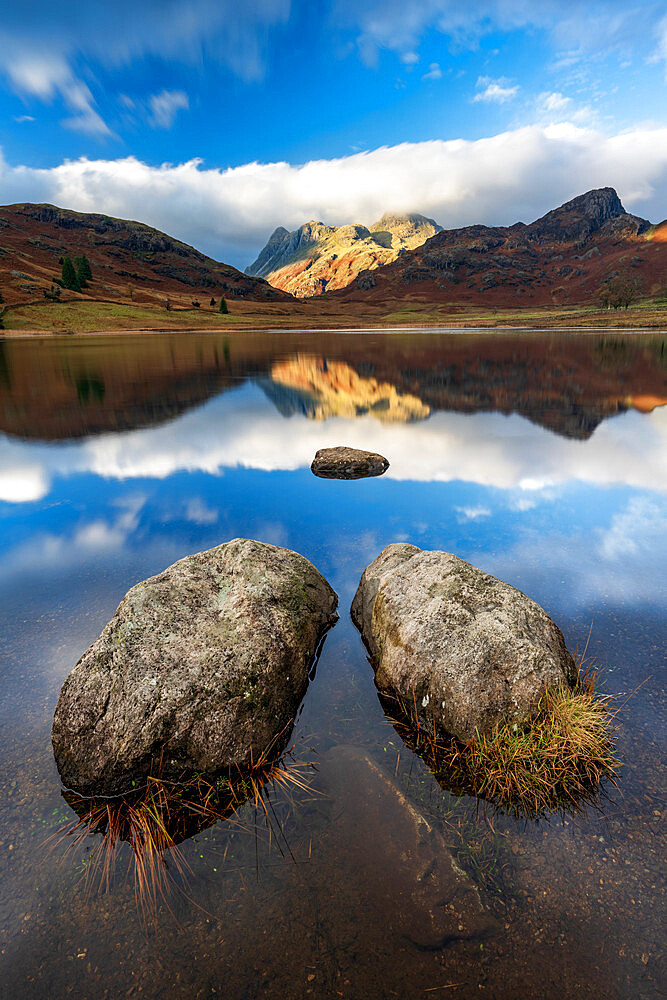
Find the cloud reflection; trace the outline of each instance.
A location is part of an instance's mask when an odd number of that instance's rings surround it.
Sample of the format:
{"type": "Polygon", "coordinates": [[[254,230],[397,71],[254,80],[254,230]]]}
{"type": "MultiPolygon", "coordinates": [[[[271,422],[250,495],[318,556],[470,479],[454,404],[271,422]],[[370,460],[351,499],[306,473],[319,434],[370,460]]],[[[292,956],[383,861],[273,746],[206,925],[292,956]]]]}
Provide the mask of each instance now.
{"type": "MultiPolygon", "coordinates": [[[[616,484],[661,491],[667,490],[667,409],[662,408],[645,415],[632,410],[603,422],[587,441],[562,438],[517,415],[436,413],[422,423],[382,424],[369,415],[353,419],[335,418],[316,423],[299,414],[283,419],[257,387],[247,386],[216,398],[167,425],[53,445],[0,438],[0,499],[13,503],[35,501],[47,495],[54,480],[90,473],[106,479],[163,479],[179,472],[203,472],[219,476],[226,469],[242,467],[267,471],[307,469],[317,449],[342,444],[379,451],[392,463],[385,478],[426,482],[464,481],[532,495],[543,494],[574,480],[603,486],[616,484]]],[[[519,497],[516,509],[527,509],[519,497]]]]}

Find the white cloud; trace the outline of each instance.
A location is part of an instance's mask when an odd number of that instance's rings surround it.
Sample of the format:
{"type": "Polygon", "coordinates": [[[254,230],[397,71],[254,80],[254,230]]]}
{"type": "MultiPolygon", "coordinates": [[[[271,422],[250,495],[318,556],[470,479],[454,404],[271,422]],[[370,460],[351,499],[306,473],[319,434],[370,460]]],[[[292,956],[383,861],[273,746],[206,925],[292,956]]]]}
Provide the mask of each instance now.
{"type": "Polygon", "coordinates": [[[206,169],[198,159],[175,165],[150,166],[134,158],[67,161],[53,168],[11,167],[0,158],[0,186],[4,201],[46,201],[80,211],[94,211],[143,221],[237,266],[245,266],[279,224],[293,230],[312,217],[331,224],[370,223],[387,211],[422,212],[448,228],[480,222],[499,225],[535,219],[555,206],[593,187],[614,185],[628,209],[656,220],[663,218],[667,199],[667,128],[643,128],[611,135],[566,123],[513,129],[484,139],[405,143],[330,160],[315,160],[295,165],[284,162],[247,164],[229,169],[206,169]]]}
{"type": "Polygon", "coordinates": [[[19,124],[26,123],[30,123],[35,121],[34,117],[30,115],[22,115],[14,117],[14,121],[19,124]]]}
{"type": "Polygon", "coordinates": [[[654,500],[642,497],[630,499],[625,510],[613,516],[609,527],[601,535],[598,548],[599,554],[607,560],[622,559],[629,555],[643,554],[651,556],[656,539],[667,537],[667,509],[654,500]]]}
{"type": "MultiPolygon", "coordinates": [[[[77,7],[75,30],[58,5],[46,0],[32,0],[30,16],[26,16],[25,4],[19,3],[3,8],[0,29],[0,70],[19,94],[49,102],[58,94],[75,115],[62,121],[66,127],[100,137],[113,135],[96,108],[96,102],[85,79],[92,78],[88,68],[93,63],[112,68],[129,64],[140,57],[152,56],[188,64],[199,64],[205,54],[247,82],[262,80],[265,70],[265,52],[269,31],[288,20],[291,0],[246,0],[242,5],[230,0],[117,0],[112,4],[94,3],[77,7]]],[[[168,113],[158,107],[154,122],[161,127],[167,127],[168,113]]]]}
{"type": "Polygon", "coordinates": [[[0,54],[0,68],[4,68],[15,90],[22,94],[36,97],[44,101],[52,100],[56,94],[60,95],[68,109],[75,113],[62,122],[66,127],[98,136],[108,136],[112,133],[95,108],[95,101],[87,85],[75,77],[66,60],[61,56],[40,50],[34,51],[19,45],[18,51],[12,47],[8,58],[3,59],[0,54]]]}
{"type": "Polygon", "coordinates": [[[586,607],[634,606],[643,608],[663,607],[667,601],[665,582],[664,540],[667,527],[667,508],[661,497],[632,497],[623,509],[613,515],[609,526],[592,531],[582,531],[574,526],[571,534],[535,528],[518,529],[516,544],[495,554],[468,552],[466,558],[502,579],[510,580],[542,603],[545,581],[561,581],[561,586],[548,585],[548,605],[551,611],[570,609],[580,616],[586,607]]]}
{"type": "Polygon", "coordinates": [[[160,93],[153,95],[149,98],[149,104],[152,124],[156,127],[165,128],[171,128],[179,110],[189,108],[189,100],[187,94],[181,91],[170,91],[164,90],[160,93]]]}
{"type": "Polygon", "coordinates": [[[0,481],[0,501],[11,503],[21,503],[39,500],[48,493],[50,486],[49,480],[43,467],[26,464],[14,464],[10,458],[9,462],[3,466],[0,481]]]}
{"type": "Polygon", "coordinates": [[[546,124],[565,121],[579,126],[592,125],[596,120],[596,111],[589,105],[581,105],[577,107],[569,96],[565,96],[560,92],[543,92],[536,98],[535,105],[539,120],[546,124]]]}
{"type": "Polygon", "coordinates": [[[488,77],[479,77],[476,84],[478,91],[473,98],[473,102],[504,103],[514,98],[519,90],[519,85],[510,85],[509,81],[502,78],[498,80],[492,80],[488,77]]]}
{"type": "Polygon", "coordinates": [[[201,498],[196,497],[189,500],[186,505],[185,515],[187,520],[200,525],[211,525],[217,522],[219,518],[219,514],[218,510],[208,507],[201,498]]]}
{"type": "Polygon", "coordinates": [[[566,108],[571,105],[572,99],[559,92],[544,92],[538,96],[538,103],[546,113],[557,113],[564,112],[566,108]]]}
{"type": "Polygon", "coordinates": [[[463,507],[456,507],[459,522],[468,521],[477,521],[491,516],[491,510],[487,507],[479,505],[473,507],[469,506],[463,507]]]}
{"type": "Polygon", "coordinates": [[[436,62],[430,64],[429,71],[422,76],[422,80],[427,81],[433,81],[441,79],[443,75],[442,71],[438,63],[436,62]]]}
{"type": "Polygon", "coordinates": [[[588,53],[618,53],[621,58],[634,51],[644,55],[647,45],[653,48],[656,58],[667,60],[667,25],[662,18],[664,7],[653,0],[590,0],[586,5],[577,0],[475,0],[463,4],[451,0],[336,0],[334,7],[336,21],[356,31],[357,45],[362,58],[369,65],[376,64],[379,50],[388,49],[399,54],[409,51],[418,51],[421,38],[431,29],[444,33],[456,47],[475,48],[481,37],[492,32],[536,28],[549,33],[554,47],[569,50],[571,59],[578,60],[588,53]]]}

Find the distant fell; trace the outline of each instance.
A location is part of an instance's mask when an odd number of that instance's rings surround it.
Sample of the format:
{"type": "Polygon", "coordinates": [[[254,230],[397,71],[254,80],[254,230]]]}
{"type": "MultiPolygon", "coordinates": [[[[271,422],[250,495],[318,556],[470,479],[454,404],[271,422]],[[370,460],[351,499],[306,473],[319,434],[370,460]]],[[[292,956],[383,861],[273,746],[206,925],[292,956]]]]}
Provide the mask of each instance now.
{"type": "MultiPolygon", "coordinates": [[[[107,301],[127,301],[157,306],[172,300],[189,305],[193,300],[208,308],[211,298],[247,299],[259,302],[288,301],[292,298],[261,279],[248,276],[231,266],[216,261],[183,242],[144,224],[96,213],[80,213],[47,204],[22,203],[0,207],[0,287],[5,303],[10,305],[43,300],[43,291],[48,292],[61,277],[63,259],[86,255],[92,270],[92,279],[82,293],[83,298],[107,301]]],[[[63,290],[61,299],[72,297],[74,292],[63,290]]]]}
{"type": "Polygon", "coordinates": [[[265,278],[275,287],[291,293],[301,298],[319,295],[326,291],[343,288],[353,281],[362,270],[372,270],[395,260],[402,252],[419,246],[442,229],[435,221],[418,214],[400,215],[388,213],[368,228],[358,224],[331,226],[312,220],[291,232],[281,226],[275,230],[255,261],[246,270],[246,274],[265,278]]]}
{"type": "Polygon", "coordinates": [[[555,305],[597,304],[599,287],[606,280],[622,274],[646,295],[658,295],[667,285],[667,251],[662,228],[626,211],[613,187],[604,187],[576,197],[529,224],[520,222],[508,227],[477,225],[438,232],[418,247],[407,249],[382,269],[364,270],[337,296],[354,301],[441,303],[504,308],[555,305]]]}

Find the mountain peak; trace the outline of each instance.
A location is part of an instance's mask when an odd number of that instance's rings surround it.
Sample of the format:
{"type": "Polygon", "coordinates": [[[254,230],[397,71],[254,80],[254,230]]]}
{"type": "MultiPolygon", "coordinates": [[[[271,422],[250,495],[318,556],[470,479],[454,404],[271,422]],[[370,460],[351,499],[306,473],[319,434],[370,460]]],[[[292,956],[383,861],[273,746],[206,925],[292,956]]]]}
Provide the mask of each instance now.
{"type": "Polygon", "coordinates": [[[598,189],[594,189],[576,197],[548,213],[528,226],[528,238],[534,241],[542,242],[546,241],[569,242],[586,239],[601,228],[607,221],[627,215],[615,189],[610,186],[598,189]]]}
{"type": "Polygon", "coordinates": [[[345,287],[363,270],[371,270],[394,260],[402,251],[420,246],[442,229],[434,221],[418,214],[402,215],[387,213],[369,229],[361,224],[350,223],[336,227],[312,219],[290,233],[281,226],[273,234],[254,262],[246,270],[246,274],[265,278],[273,285],[301,297],[316,295],[328,290],[345,287]]]}
{"type": "Polygon", "coordinates": [[[417,232],[424,228],[429,228],[434,231],[431,235],[442,231],[442,227],[437,224],[434,220],[417,213],[399,214],[387,211],[376,223],[369,227],[371,232],[378,232],[385,231],[395,233],[403,233],[408,231],[417,232]]]}

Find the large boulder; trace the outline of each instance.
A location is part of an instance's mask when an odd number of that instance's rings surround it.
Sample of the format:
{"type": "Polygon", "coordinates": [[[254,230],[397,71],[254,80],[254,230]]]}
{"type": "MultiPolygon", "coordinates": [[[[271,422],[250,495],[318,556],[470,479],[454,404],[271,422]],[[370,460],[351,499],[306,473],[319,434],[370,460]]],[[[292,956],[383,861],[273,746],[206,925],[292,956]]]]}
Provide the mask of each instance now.
{"type": "Polygon", "coordinates": [[[320,478],[331,478],[349,480],[379,476],[383,474],[389,466],[388,460],[383,456],[377,453],[345,446],[338,446],[318,450],[311,465],[311,471],[320,478]]]}
{"type": "Polygon", "coordinates": [[[127,790],[135,780],[158,768],[165,777],[177,777],[186,772],[214,773],[229,767],[247,769],[265,753],[275,754],[286,744],[294,718],[307,687],[309,673],[321,636],[336,620],[337,595],[311,563],[291,550],[244,539],[237,539],[181,560],[159,574],[133,587],[124,597],[110,622],[75,666],[62,687],[51,731],[56,762],[64,785],[83,794],[116,794],[127,790]]]}
{"type": "Polygon", "coordinates": [[[364,571],[352,605],[352,616],[367,646],[380,693],[400,701],[407,712],[432,732],[442,731],[465,741],[505,720],[521,723],[533,716],[546,689],[562,683],[574,684],[577,674],[575,664],[565,645],[562,633],[541,607],[515,588],[483,572],[454,555],[438,551],[424,551],[410,544],[390,544],[364,571]]]}

